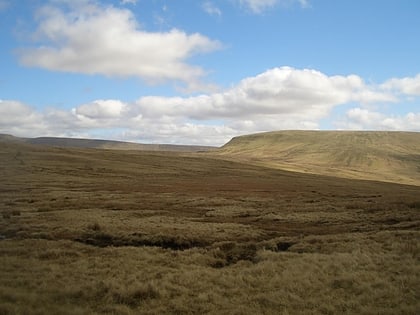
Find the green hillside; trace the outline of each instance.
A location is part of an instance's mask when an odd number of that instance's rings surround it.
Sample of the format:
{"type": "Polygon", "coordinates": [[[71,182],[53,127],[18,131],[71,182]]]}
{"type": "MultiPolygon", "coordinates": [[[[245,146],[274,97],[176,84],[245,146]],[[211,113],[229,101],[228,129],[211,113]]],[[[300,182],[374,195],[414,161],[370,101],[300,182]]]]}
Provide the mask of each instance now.
{"type": "Polygon", "coordinates": [[[296,171],[345,177],[377,180],[420,185],[420,133],[410,132],[346,131],[279,131],[235,137],[217,152],[221,155],[268,166],[296,171]]]}

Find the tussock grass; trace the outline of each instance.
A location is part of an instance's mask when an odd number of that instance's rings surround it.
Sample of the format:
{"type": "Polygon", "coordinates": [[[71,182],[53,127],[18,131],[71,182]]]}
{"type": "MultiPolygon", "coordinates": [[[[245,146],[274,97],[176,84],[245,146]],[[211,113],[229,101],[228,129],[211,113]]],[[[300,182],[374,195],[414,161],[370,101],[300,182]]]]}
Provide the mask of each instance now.
{"type": "Polygon", "coordinates": [[[29,147],[22,145],[0,146],[0,210],[8,215],[0,217],[0,314],[303,314],[417,314],[419,310],[420,211],[420,187],[386,183],[350,180],[293,173],[215,159],[205,155],[107,151],[29,147]],[[14,159],[19,150],[19,160],[14,159]]]}

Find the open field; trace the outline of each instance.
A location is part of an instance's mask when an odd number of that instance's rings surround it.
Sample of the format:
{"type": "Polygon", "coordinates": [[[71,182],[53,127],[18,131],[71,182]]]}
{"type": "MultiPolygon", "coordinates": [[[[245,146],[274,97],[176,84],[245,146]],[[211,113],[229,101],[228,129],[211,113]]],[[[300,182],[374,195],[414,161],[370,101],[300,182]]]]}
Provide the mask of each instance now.
{"type": "Polygon", "coordinates": [[[353,131],[279,131],[248,135],[234,138],[221,149],[219,153],[228,157],[260,165],[301,172],[344,177],[349,178],[376,180],[416,185],[420,186],[420,132],[353,131]]]}
{"type": "Polygon", "coordinates": [[[339,178],[292,172],[227,160],[204,153],[120,151],[79,148],[52,148],[7,141],[0,144],[0,314],[416,314],[420,313],[420,186],[339,178]]]}

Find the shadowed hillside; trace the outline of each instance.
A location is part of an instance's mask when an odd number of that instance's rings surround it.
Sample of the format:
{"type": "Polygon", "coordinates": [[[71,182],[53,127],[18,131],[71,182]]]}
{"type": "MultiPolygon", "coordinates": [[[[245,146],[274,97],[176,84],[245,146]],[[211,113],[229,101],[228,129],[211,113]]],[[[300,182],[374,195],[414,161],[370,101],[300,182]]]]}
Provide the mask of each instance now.
{"type": "Polygon", "coordinates": [[[420,185],[420,133],[408,132],[372,132],[350,131],[280,131],[242,136],[234,138],[220,149],[219,153],[240,160],[244,160],[273,167],[296,171],[330,175],[343,177],[367,179],[420,185]]]}
{"type": "Polygon", "coordinates": [[[0,134],[0,141],[4,142],[8,141],[26,143],[30,144],[51,146],[58,147],[87,148],[103,149],[124,150],[156,151],[175,151],[188,152],[207,151],[213,149],[213,147],[207,146],[180,145],[160,144],[145,144],[129,142],[107,140],[95,139],[84,139],[72,138],[50,137],[22,138],[4,134],[0,134]]]}

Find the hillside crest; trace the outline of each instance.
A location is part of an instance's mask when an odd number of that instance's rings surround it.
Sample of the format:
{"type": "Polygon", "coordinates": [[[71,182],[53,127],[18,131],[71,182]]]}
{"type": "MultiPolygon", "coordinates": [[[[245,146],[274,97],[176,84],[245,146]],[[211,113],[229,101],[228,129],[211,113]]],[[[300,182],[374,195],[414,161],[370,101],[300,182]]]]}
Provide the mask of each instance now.
{"type": "Polygon", "coordinates": [[[56,147],[84,148],[95,149],[129,150],[152,151],[165,151],[188,152],[208,151],[214,149],[214,147],[207,146],[185,145],[161,144],[148,144],[129,142],[109,140],[95,139],[70,138],[60,137],[47,137],[25,138],[17,137],[6,134],[0,134],[0,141],[7,142],[17,142],[35,145],[40,145],[56,147]]]}
{"type": "Polygon", "coordinates": [[[414,132],[367,131],[276,131],[235,137],[217,152],[223,156],[237,159],[271,167],[301,172],[336,176],[343,177],[395,182],[416,185],[420,185],[420,133],[414,132]]]}

